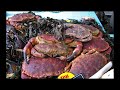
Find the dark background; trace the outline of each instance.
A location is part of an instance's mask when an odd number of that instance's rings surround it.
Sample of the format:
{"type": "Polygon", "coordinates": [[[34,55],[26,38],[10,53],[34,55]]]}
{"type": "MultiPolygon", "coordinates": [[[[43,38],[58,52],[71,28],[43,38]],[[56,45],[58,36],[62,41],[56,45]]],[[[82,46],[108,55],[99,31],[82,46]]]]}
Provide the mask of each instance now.
{"type": "Polygon", "coordinates": [[[107,31],[111,34],[114,34],[114,11],[96,11],[96,15],[97,15],[99,19],[106,31],[107,31]]]}

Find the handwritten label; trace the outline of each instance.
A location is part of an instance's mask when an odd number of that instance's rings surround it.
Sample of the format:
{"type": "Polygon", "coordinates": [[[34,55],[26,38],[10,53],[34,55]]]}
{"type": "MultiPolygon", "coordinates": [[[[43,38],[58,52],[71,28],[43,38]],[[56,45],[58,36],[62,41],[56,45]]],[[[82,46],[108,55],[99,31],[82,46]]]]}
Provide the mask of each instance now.
{"type": "Polygon", "coordinates": [[[66,73],[62,73],[62,74],[58,76],[58,79],[72,79],[75,75],[69,72],[64,72],[66,73]]]}

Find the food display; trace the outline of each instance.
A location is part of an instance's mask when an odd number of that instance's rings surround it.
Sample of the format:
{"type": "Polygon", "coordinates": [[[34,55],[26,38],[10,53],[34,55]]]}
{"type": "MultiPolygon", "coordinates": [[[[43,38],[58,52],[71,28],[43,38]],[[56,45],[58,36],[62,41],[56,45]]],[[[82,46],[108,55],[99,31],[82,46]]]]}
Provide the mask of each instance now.
{"type": "Polygon", "coordinates": [[[28,12],[26,13],[19,13],[12,16],[6,19],[6,70],[7,68],[6,74],[6,78],[9,79],[51,79],[49,78],[56,79],[60,79],[60,75],[65,75],[62,73],[71,73],[70,75],[75,79],[78,75],[82,75],[83,79],[88,79],[93,75],[96,73],[108,63],[114,59],[114,44],[108,34],[106,34],[96,22],[93,18],[83,19],[80,21],[75,22],[73,21],[69,22],[66,20],[55,19],[50,17],[44,18],[40,15],[36,15],[36,14],[32,12],[28,12]]]}

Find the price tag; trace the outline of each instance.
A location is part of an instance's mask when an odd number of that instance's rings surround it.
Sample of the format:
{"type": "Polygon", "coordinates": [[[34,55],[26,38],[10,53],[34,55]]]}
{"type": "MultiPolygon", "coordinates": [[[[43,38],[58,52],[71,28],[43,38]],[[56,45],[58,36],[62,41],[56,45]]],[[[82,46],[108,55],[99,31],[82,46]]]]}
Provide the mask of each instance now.
{"type": "Polygon", "coordinates": [[[60,74],[58,77],[58,79],[71,79],[76,76],[74,74],[69,72],[67,72],[60,74]]]}

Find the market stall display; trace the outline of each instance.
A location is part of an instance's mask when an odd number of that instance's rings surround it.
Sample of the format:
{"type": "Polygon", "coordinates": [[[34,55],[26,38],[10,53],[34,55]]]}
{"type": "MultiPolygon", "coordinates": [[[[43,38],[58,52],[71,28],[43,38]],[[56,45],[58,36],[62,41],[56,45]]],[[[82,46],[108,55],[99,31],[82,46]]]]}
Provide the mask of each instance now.
{"type": "Polygon", "coordinates": [[[23,13],[14,14],[14,15],[7,18],[6,19],[6,67],[7,69],[6,74],[6,78],[15,79],[21,78],[24,79],[29,79],[36,78],[34,79],[57,78],[61,74],[65,72],[69,72],[74,74],[76,76],[80,74],[85,78],[83,79],[88,79],[102,68],[110,61],[114,60],[114,44],[109,35],[105,33],[105,31],[102,26],[100,26],[93,17],[91,18],[82,18],[80,21],[76,20],[65,20],[64,18],[60,19],[51,18],[50,16],[45,18],[41,15],[33,12],[25,12],[23,13]]]}

